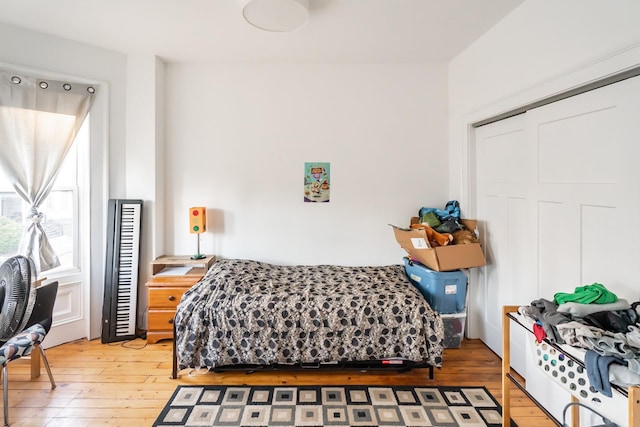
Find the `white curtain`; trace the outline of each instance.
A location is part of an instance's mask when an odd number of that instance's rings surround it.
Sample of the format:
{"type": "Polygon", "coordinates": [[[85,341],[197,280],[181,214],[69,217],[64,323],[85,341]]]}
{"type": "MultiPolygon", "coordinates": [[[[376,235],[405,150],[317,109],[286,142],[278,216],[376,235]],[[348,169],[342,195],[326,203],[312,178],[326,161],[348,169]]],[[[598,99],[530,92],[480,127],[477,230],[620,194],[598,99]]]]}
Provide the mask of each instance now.
{"type": "Polygon", "coordinates": [[[33,261],[38,272],[49,270],[60,265],[58,258],[52,248],[40,223],[44,215],[38,208],[48,195],[53,185],[57,174],[93,102],[95,90],[91,85],[42,79],[7,70],[0,70],[0,167],[8,177],[18,195],[29,204],[30,210],[19,248],[19,254],[29,257],[33,261]]]}

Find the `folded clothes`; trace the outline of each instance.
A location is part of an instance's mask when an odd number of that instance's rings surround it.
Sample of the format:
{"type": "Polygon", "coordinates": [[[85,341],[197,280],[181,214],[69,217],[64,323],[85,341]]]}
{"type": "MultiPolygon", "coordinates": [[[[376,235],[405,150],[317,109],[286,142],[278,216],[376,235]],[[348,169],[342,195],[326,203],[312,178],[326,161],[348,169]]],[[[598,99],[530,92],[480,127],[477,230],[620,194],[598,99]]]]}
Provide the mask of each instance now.
{"type": "Polygon", "coordinates": [[[603,304],[586,304],[574,302],[568,302],[561,304],[557,307],[557,311],[570,314],[575,317],[583,317],[596,312],[605,311],[624,310],[629,309],[632,307],[626,299],[618,299],[616,302],[603,304]]]}
{"type": "Polygon", "coordinates": [[[618,300],[617,296],[606,288],[603,284],[598,283],[594,283],[590,285],[576,287],[573,293],[565,293],[559,292],[554,295],[554,303],[561,304],[568,302],[574,302],[588,304],[592,303],[597,304],[613,303],[618,300]]]}

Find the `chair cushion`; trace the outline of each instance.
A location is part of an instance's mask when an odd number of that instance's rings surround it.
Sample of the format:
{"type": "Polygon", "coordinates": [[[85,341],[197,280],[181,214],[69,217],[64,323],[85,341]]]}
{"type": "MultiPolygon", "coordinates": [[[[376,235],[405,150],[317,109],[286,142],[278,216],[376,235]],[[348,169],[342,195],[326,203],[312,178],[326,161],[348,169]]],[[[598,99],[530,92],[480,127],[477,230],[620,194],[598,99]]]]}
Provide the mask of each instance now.
{"type": "Polygon", "coordinates": [[[3,344],[0,348],[0,364],[3,365],[10,361],[30,354],[36,344],[40,344],[44,339],[46,335],[45,327],[38,323],[26,329],[3,344]]]}

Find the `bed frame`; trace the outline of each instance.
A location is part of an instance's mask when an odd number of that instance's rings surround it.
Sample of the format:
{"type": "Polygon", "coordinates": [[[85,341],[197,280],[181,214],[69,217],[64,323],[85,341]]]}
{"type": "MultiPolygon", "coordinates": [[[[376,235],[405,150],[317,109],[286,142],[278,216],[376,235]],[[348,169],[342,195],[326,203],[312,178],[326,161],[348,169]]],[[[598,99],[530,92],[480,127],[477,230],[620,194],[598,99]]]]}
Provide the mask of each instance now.
{"type": "MultiPolygon", "coordinates": [[[[281,370],[289,371],[306,370],[335,370],[352,369],[364,372],[372,370],[384,370],[395,369],[404,372],[414,369],[429,369],[429,379],[434,380],[434,367],[429,364],[404,360],[390,359],[392,360],[374,361],[363,361],[347,362],[331,364],[306,364],[284,365],[280,364],[272,365],[232,365],[217,367],[208,371],[214,373],[219,372],[240,371],[244,371],[248,374],[260,371],[281,370]]],[[[176,332],[175,322],[173,322],[172,357],[172,371],[170,379],[179,379],[176,343],[176,332]]]]}

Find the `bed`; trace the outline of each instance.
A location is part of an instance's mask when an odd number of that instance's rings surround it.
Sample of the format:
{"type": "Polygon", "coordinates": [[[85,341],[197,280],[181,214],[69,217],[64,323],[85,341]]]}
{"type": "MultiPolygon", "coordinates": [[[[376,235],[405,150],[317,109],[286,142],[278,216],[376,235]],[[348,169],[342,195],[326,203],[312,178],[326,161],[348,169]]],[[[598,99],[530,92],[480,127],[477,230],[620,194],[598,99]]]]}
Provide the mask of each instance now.
{"type": "Polygon", "coordinates": [[[189,368],[212,370],[228,367],[304,366],[360,366],[364,363],[392,366],[429,367],[431,379],[434,367],[441,367],[444,335],[442,320],[408,279],[402,265],[352,267],[331,265],[285,266],[250,260],[232,259],[218,259],[202,279],[184,294],[177,308],[174,323],[174,347],[173,378],[177,378],[177,371],[189,368]]]}

